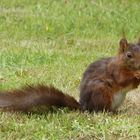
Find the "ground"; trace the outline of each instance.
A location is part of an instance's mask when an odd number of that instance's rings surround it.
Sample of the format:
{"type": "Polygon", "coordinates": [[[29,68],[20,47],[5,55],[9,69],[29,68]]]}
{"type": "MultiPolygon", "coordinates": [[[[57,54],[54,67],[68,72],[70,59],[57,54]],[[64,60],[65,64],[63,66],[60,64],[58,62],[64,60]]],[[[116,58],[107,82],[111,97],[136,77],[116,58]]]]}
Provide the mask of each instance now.
{"type": "MultiPolygon", "coordinates": [[[[140,5],[139,0],[131,0],[127,1],[123,0],[85,0],[42,0],[38,1],[32,0],[1,0],[0,3],[0,90],[8,90],[21,87],[27,84],[34,84],[43,83],[48,85],[52,85],[75,97],[78,101],[79,97],[79,86],[82,75],[86,67],[92,62],[102,57],[108,57],[117,55],[118,43],[124,31],[129,41],[136,41],[140,33],[140,14],[139,9],[140,5]]],[[[53,140],[66,139],[82,140],[98,139],[116,140],[121,139],[140,140],[140,99],[139,88],[129,93],[125,101],[118,114],[114,115],[107,113],[97,113],[99,114],[85,112],[73,111],[66,109],[50,111],[40,114],[7,113],[2,111],[0,114],[0,140],[17,140],[21,139],[28,140],[53,140]]]]}

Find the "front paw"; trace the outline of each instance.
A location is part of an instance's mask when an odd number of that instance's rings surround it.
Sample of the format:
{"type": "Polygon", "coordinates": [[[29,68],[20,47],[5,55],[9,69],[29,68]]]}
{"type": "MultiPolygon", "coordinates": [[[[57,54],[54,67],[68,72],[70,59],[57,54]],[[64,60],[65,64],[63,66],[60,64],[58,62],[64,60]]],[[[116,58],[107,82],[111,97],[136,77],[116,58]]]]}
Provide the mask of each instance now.
{"type": "Polygon", "coordinates": [[[134,77],[138,79],[140,79],[140,71],[138,71],[134,73],[134,77]]]}

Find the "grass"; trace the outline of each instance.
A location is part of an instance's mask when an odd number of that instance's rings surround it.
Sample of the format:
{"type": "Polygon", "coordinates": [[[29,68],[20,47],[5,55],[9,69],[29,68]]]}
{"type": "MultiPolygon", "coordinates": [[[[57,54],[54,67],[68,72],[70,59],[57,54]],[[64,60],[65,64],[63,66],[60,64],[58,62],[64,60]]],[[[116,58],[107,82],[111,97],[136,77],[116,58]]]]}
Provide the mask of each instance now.
{"type": "MultiPolygon", "coordinates": [[[[131,41],[135,41],[140,33],[140,22],[139,9],[140,5],[139,0],[131,0],[127,1],[123,0],[98,0],[100,1],[92,0],[58,0],[42,0],[38,1],[30,0],[31,1],[23,0],[1,0],[0,3],[0,90],[9,90],[14,88],[18,88],[26,84],[35,84],[40,83],[51,84],[55,86],[79,100],[79,86],[82,74],[87,66],[92,62],[102,57],[108,57],[116,54],[118,48],[118,42],[122,35],[123,30],[125,31],[127,38],[131,41]]],[[[118,115],[113,115],[105,113],[93,114],[95,113],[81,113],[77,111],[73,112],[66,109],[62,110],[48,111],[42,114],[0,113],[0,140],[17,140],[21,139],[28,140],[38,140],[75,139],[83,140],[94,139],[131,139],[140,139],[140,121],[139,112],[140,108],[136,102],[129,97],[138,95],[139,89],[130,94],[118,115]]]]}

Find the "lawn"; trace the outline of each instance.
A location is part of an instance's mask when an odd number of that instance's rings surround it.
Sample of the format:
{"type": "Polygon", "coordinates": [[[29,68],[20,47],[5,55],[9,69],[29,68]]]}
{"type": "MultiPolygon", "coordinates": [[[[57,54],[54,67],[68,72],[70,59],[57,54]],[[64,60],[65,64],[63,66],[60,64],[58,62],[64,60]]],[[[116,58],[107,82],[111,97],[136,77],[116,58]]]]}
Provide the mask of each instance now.
{"type": "MultiPolygon", "coordinates": [[[[124,31],[129,41],[136,41],[140,33],[140,4],[139,0],[67,0],[0,0],[0,90],[8,90],[21,87],[27,84],[34,84],[43,83],[47,85],[52,85],[75,97],[79,101],[79,86],[82,75],[87,66],[92,62],[100,58],[113,56],[117,54],[118,43],[124,31]]],[[[33,113],[31,114],[0,112],[0,140],[57,140],[67,140],[71,139],[76,140],[89,140],[93,139],[102,140],[116,140],[120,139],[127,140],[140,140],[140,101],[139,88],[129,94],[119,113],[115,115],[107,113],[101,113],[97,114],[88,112],[82,113],[78,111],[71,111],[67,109],[56,109],[38,114],[33,113]]]]}

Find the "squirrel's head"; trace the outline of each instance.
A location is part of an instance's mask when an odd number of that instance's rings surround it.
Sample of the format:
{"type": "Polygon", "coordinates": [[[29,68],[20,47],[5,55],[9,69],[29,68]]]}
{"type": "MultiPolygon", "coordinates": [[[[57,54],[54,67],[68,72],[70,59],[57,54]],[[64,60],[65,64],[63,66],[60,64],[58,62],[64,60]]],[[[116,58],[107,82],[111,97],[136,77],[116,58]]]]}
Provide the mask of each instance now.
{"type": "Polygon", "coordinates": [[[127,38],[122,38],[120,41],[119,53],[119,57],[121,62],[121,65],[127,68],[127,69],[134,70],[140,70],[140,37],[136,43],[127,43],[129,42],[125,39],[127,38]]]}

